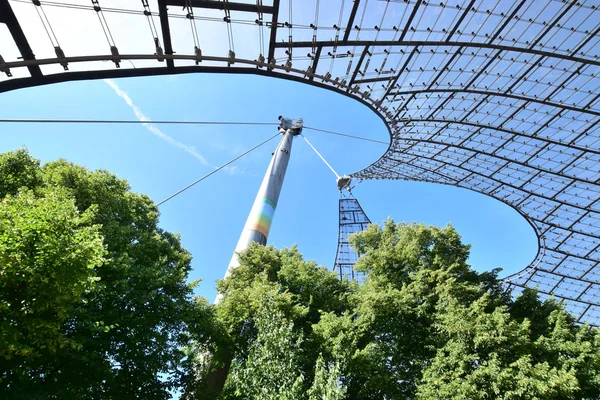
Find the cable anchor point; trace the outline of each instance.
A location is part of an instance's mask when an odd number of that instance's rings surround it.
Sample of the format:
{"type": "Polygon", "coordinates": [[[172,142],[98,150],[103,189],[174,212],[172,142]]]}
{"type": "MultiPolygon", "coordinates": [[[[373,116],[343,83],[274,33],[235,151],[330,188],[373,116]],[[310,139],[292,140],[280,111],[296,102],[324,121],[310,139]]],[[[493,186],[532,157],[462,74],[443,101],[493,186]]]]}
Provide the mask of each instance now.
{"type": "Polygon", "coordinates": [[[340,192],[341,192],[345,189],[349,191],[350,193],[351,189],[350,185],[352,181],[352,180],[348,175],[344,175],[342,176],[337,178],[337,186],[340,192]]]}
{"type": "Polygon", "coordinates": [[[280,122],[278,129],[283,132],[282,133],[290,129],[294,136],[298,135],[302,133],[303,125],[303,118],[294,119],[286,118],[282,116],[279,116],[278,119],[280,122]]]}

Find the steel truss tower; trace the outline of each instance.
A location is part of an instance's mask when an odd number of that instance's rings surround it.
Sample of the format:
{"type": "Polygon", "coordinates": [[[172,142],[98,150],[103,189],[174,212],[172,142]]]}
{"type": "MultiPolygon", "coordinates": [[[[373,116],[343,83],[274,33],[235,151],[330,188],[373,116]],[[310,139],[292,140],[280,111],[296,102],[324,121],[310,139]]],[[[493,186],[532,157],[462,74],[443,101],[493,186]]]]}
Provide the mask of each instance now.
{"type": "Polygon", "coordinates": [[[349,196],[339,199],[339,230],[337,251],[333,270],[337,273],[340,279],[347,278],[351,280],[357,280],[360,284],[364,279],[367,274],[354,271],[353,267],[359,257],[348,241],[348,237],[352,234],[363,231],[371,222],[365,213],[357,200],[354,197],[349,196]]]}

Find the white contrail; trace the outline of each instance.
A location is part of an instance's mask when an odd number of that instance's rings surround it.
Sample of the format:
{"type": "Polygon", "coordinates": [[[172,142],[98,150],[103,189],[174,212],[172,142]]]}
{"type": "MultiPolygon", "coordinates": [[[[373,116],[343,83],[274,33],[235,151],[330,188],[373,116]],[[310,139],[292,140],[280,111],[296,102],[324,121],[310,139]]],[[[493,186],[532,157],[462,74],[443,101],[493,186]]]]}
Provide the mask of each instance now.
{"type": "MultiPolygon", "coordinates": [[[[153,134],[163,140],[172,145],[185,151],[190,154],[203,164],[203,165],[210,166],[209,162],[192,146],[190,146],[178,141],[170,136],[162,132],[161,130],[149,123],[142,124],[153,134]]],[[[123,99],[132,110],[139,121],[149,121],[148,117],[144,115],[140,109],[134,104],[128,94],[119,88],[117,83],[110,79],[104,79],[105,82],[114,90],[117,95],[123,99]]]]}

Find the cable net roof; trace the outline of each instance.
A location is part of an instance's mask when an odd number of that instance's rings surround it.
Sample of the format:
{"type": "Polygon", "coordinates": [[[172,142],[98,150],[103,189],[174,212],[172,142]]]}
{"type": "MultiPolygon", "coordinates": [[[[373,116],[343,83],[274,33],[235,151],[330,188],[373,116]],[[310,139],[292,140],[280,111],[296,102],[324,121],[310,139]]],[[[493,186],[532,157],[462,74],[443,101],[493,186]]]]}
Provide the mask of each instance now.
{"type": "Polygon", "coordinates": [[[388,125],[391,141],[389,148],[376,163],[352,175],[353,179],[401,179],[434,182],[467,188],[493,197],[517,209],[533,226],[539,238],[539,253],[531,265],[506,280],[512,287],[538,286],[541,293],[562,298],[580,321],[600,325],[600,131],[600,11],[598,2],[582,0],[568,1],[424,0],[237,0],[148,0],[126,2],[115,0],[58,1],[0,0],[0,91],[69,80],[198,72],[237,72],[281,77],[324,87],[357,99],[378,114],[388,125]]]}

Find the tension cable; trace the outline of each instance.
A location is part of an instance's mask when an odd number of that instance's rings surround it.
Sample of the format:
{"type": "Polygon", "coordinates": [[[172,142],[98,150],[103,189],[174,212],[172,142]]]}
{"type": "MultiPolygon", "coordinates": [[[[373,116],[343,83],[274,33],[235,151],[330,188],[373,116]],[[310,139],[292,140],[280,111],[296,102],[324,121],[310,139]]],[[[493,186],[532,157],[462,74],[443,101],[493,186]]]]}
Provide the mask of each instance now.
{"type": "Polygon", "coordinates": [[[334,174],[338,180],[339,178],[340,180],[340,176],[318,151],[316,149],[308,140],[303,134],[301,135],[307,143],[315,152],[327,166],[334,174]]]}
{"type": "Polygon", "coordinates": [[[200,182],[222,169],[239,159],[261,146],[265,144],[274,138],[280,135],[280,133],[278,133],[273,136],[269,138],[236,157],[224,164],[205,175],[182,189],[171,195],[160,202],[155,205],[159,206],[190,188],[200,182]]]}

